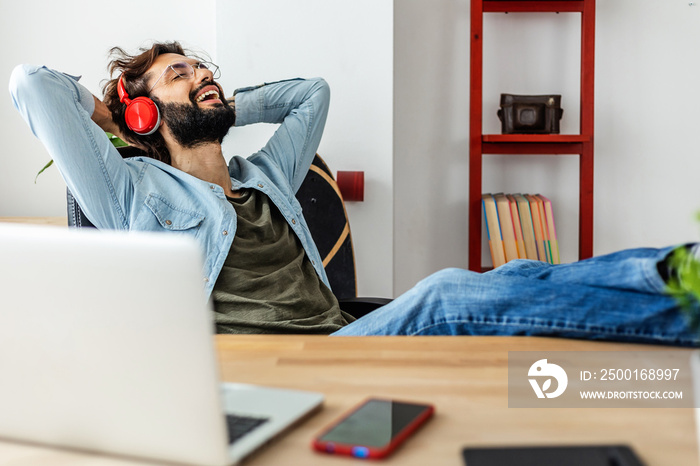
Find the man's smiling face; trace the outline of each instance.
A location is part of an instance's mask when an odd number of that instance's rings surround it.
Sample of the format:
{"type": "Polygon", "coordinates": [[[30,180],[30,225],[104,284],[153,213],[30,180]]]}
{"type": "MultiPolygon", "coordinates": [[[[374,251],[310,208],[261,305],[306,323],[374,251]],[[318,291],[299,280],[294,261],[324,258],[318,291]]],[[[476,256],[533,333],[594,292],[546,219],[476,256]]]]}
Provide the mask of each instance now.
{"type": "Polygon", "coordinates": [[[161,102],[183,103],[190,102],[205,106],[224,104],[223,90],[219,84],[214,81],[214,74],[213,70],[203,66],[201,60],[171,53],[167,53],[158,56],[147,72],[149,90],[149,95],[157,97],[161,102]]]}
{"type": "Polygon", "coordinates": [[[176,54],[164,54],[159,56],[148,71],[148,84],[151,89],[150,96],[159,107],[165,128],[182,147],[190,148],[209,143],[221,142],[235,122],[235,112],[224,97],[222,88],[214,80],[213,70],[200,66],[201,61],[176,54]]]}

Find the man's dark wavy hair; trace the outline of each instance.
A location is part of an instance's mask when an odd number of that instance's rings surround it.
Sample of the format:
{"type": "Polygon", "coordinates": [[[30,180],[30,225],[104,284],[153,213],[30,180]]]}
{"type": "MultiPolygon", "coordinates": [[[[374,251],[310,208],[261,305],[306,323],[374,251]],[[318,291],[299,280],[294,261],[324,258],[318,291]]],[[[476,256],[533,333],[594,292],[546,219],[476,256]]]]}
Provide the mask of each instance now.
{"type": "Polygon", "coordinates": [[[138,135],[127,127],[124,116],[127,104],[120,102],[117,90],[117,86],[120,76],[124,76],[124,85],[130,99],[142,96],[148,96],[148,77],[146,73],[159,55],[170,53],[189,55],[177,41],[171,42],[156,42],[149,48],[141,47],[138,54],[131,55],[119,47],[113,47],[110,51],[111,60],[109,64],[110,79],[103,85],[104,102],[112,114],[113,120],[118,126],[127,143],[138,146],[145,150],[147,156],[171,165],[171,158],[164,139],[159,132],[146,136],[138,135]]]}

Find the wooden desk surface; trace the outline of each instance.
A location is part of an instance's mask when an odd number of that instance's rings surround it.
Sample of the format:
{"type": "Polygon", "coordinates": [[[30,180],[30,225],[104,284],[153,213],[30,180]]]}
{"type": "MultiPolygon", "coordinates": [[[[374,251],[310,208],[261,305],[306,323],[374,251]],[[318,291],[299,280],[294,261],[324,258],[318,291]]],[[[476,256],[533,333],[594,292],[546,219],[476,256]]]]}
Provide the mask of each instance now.
{"type": "MultiPolygon", "coordinates": [[[[369,464],[358,460],[314,453],[309,442],[320,429],[368,395],[431,402],[436,406],[436,416],[383,464],[462,466],[460,451],[463,446],[622,443],[632,445],[647,466],[698,464],[693,409],[508,409],[507,365],[508,351],[586,351],[649,350],[655,347],[527,337],[361,337],[283,336],[216,336],[223,380],[319,391],[327,396],[321,410],[253,456],[246,465],[336,465],[369,464]]],[[[64,452],[9,443],[0,443],[0,464],[25,465],[81,465],[120,466],[137,464],[120,459],[64,452]]]]}
{"type": "Polygon", "coordinates": [[[68,226],[68,221],[67,217],[0,217],[0,223],[19,223],[39,225],[60,226],[68,226]]]}
{"type": "Polygon", "coordinates": [[[407,465],[463,465],[460,455],[461,447],[468,446],[622,443],[631,445],[647,465],[697,465],[698,459],[693,409],[508,409],[507,365],[508,351],[588,351],[649,350],[655,347],[541,338],[515,337],[368,337],[359,338],[218,336],[217,341],[224,380],[321,391],[327,395],[324,409],[253,458],[250,465],[288,464],[291,456],[295,464],[314,465],[358,464],[360,460],[341,460],[312,452],[308,445],[313,436],[325,426],[368,395],[429,402],[436,405],[436,416],[385,463],[407,465]]]}

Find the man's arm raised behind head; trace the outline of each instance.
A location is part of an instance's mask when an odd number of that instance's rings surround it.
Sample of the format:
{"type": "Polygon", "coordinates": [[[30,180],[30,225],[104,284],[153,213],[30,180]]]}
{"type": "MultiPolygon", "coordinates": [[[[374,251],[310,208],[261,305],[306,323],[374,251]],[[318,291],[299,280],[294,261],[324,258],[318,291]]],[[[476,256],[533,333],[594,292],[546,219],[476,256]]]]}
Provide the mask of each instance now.
{"type": "Polygon", "coordinates": [[[235,95],[236,127],[259,122],[282,123],[273,136],[261,150],[250,158],[252,162],[258,157],[268,157],[284,172],[294,192],[298,190],[308,171],[321,140],[329,107],[330,91],[328,84],[320,78],[306,80],[298,79],[283,81],[237,90],[235,95]]]}
{"type": "Polygon", "coordinates": [[[103,131],[111,133],[119,137],[124,140],[117,124],[113,121],[111,113],[105,104],[93,94],[94,102],[94,111],[91,116],[91,118],[103,131]]]}
{"type": "Polygon", "coordinates": [[[133,188],[132,175],[122,158],[106,136],[102,128],[116,130],[110,116],[105,115],[106,107],[73,77],[41,66],[21,65],[14,69],[10,79],[10,90],[14,105],[28,124],[33,133],[45,146],[71,191],[92,222],[99,228],[128,229],[128,208],[133,188]]]}

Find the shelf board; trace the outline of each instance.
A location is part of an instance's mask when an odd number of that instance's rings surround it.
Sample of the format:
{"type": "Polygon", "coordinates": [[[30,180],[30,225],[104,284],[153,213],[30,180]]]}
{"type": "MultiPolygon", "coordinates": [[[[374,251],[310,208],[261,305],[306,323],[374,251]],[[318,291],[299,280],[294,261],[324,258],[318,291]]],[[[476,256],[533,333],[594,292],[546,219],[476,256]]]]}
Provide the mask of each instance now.
{"type": "Polygon", "coordinates": [[[584,7],[584,0],[483,0],[483,11],[493,13],[518,12],[582,12],[584,7]]]}
{"type": "Polygon", "coordinates": [[[590,142],[592,137],[587,135],[567,134],[487,134],[482,136],[482,141],[486,143],[577,143],[590,142]]]}

